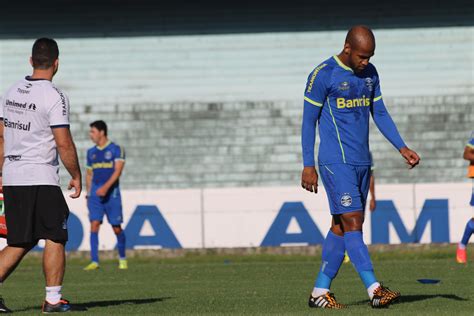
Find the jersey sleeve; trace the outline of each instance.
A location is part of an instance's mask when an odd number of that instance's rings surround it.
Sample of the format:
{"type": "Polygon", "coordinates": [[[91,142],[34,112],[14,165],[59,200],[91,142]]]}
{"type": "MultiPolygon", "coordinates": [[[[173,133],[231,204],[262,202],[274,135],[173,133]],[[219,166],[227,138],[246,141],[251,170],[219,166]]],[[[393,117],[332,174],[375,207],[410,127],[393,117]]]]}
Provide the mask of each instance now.
{"type": "Polygon", "coordinates": [[[326,71],[327,64],[321,64],[312,71],[308,78],[305,91],[304,100],[304,104],[309,104],[315,106],[322,107],[326,99],[327,95],[327,86],[328,88],[327,75],[326,71]]]}
{"type": "Polygon", "coordinates": [[[314,149],[316,134],[316,124],[319,118],[325,99],[327,98],[329,85],[327,73],[325,70],[326,64],[322,64],[313,70],[313,72],[309,75],[306,86],[304,97],[304,104],[301,135],[302,149],[303,163],[305,167],[311,166],[315,166],[314,149]]]}
{"type": "Polygon", "coordinates": [[[114,156],[114,161],[125,161],[125,151],[123,147],[118,145],[116,147],[115,145],[114,156]]]}
{"type": "Polygon", "coordinates": [[[48,113],[49,124],[51,128],[65,127],[69,127],[70,124],[69,119],[69,110],[70,112],[69,100],[65,93],[58,89],[54,88],[56,91],[52,93],[55,96],[50,100],[53,104],[48,113]]]}
{"type": "Polygon", "coordinates": [[[375,123],[377,127],[387,140],[398,150],[406,146],[405,142],[404,142],[399,133],[397,128],[386,107],[383,100],[380,85],[380,79],[374,67],[375,76],[374,85],[374,91],[373,98],[371,106],[371,112],[375,123]]]}

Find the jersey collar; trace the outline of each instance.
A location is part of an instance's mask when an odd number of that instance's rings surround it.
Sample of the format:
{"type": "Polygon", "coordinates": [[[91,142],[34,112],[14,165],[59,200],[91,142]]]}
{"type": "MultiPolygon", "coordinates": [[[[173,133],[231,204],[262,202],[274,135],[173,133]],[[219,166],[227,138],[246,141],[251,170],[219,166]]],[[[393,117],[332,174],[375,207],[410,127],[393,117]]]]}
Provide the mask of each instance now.
{"type": "Polygon", "coordinates": [[[102,150],[106,148],[106,147],[110,145],[111,141],[109,139],[105,145],[101,147],[97,145],[96,146],[97,149],[102,150]]]}
{"type": "Polygon", "coordinates": [[[353,73],[353,70],[349,67],[347,66],[343,63],[342,62],[337,56],[338,55],[334,55],[333,57],[339,66],[345,70],[349,71],[353,73]]]}
{"type": "Polygon", "coordinates": [[[33,78],[29,76],[27,76],[26,75],[25,80],[30,81],[40,81],[44,80],[49,81],[48,79],[38,78],[33,78]]]}

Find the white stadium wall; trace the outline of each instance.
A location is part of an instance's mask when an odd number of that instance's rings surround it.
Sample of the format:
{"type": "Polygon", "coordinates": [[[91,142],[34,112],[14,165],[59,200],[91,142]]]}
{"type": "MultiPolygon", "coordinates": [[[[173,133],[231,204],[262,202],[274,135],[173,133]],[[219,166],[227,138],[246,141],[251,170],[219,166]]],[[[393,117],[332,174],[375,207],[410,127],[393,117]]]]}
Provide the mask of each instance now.
{"type": "MultiPolygon", "coordinates": [[[[88,137],[89,122],[102,118],[110,124],[110,137],[127,150],[127,165],[121,183],[123,189],[175,189],[220,187],[291,186],[298,183],[302,166],[300,138],[302,107],[302,95],[308,74],[318,63],[341,50],[346,31],[304,32],[91,38],[59,38],[61,68],[54,81],[70,95],[72,130],[83,166],[86,150],[92,145],[88,137]]],[[[420,153],[423,163],[412,173],[403,172],[404,164],[394,149],[375,127],[371,125],[371,147],[377,170],[377,183],[460,182],[464,177],[466,162],[460,157],[472,130],[474,95],[474,26],[396,29],[375,29],[377,48],[373,61],[381,75],[382,91],[389,110],[406,142],[420,153]]],[[[0,90],[5,90],[9,85],[31,71],[28,62],[32,39],[2,39],[0,43],[0,90]]],[[[61,172],[63,183],[68,182],[64,167],[61,172]]]]}
{"type": "MultiPolygon", "coordinates": [[[[187,248],[219,248],[277,246],[296,246],[321,244],[329,228],[331,219],[324,190],[321,186],[320,191],[316,196],[299,188],[287,187],[275,188],[256,187],[251,188],[127,191],[122,192],[124,215],[124,226],[127,236],[127,248],[132,249],[187,248]]],[[[369,244],[432,243],[450,243],[459,242],[463,232],[466,221],[473,216],[473,209],[469,204],[472,188],[470,184],[462,183],[437,183],[439,184],[395,185],[377,185],[377,208],[375,212],[366,211],[366,220],[364,226],[364,239],[369,244]]],[[[86,200],[82,198],[74,200],[67,198],[72,213],[68,223],[70,238],[67,250],[89,250],[89,223],[87,215],[86,200]]],[[[100,234],[100,250],[113,250],[116,245],[116,239],[105,219],[100,234]]]]}
{"type": "MultiPolygon", "coordinates": [[[[300,126],[302,111],[302,95],[308,74],[318,63],[341,50],[346,31],[320,31],[314,32],[90,38],[59,38],[61,67],[55,82],[68,93],[71,101],[71,127],[84,167],[86,150],[93,145],[88,138],[89,122],[102,118],[110,124],[110,137],[127,150],[127,162],[121,181],[128,246],[135,248],[190,248],[243,247],[319,244],[329,228],[330,216],[322,185],[317,196],[299,189],[301,167],[300,126]]],[[[382,91],[389,110],[408,144],[420,153],[422,160],[420,166],[409,172],[397,153],[372,124],[371,129],[371,145],[376,167],[378,210],[374,213],[367,212],[365,236],[367,243],[434,242],[459,242],[466,220],[473,215],[469,203],[471,185],[465,178],[466,164],[461,155],[471,132],[474,119],[474,26],[397,29],[376,29],[377,47],[373,61],[381,75],[382,91]]],[[[0,39],[0,90],[5,91],[9,85],[30,72],[28,60],[33,39],[0,39]]],[[[89,229],[85,199],[68,200],[71,209],[69,249],[89,250],[89,229]]],[[[115,239],[110,228],[105,226],[101,229],[100,249],[114,249],[115,239]]],[[[66,184],[69,178],[62,167],[62,183],[66,184]]]]}

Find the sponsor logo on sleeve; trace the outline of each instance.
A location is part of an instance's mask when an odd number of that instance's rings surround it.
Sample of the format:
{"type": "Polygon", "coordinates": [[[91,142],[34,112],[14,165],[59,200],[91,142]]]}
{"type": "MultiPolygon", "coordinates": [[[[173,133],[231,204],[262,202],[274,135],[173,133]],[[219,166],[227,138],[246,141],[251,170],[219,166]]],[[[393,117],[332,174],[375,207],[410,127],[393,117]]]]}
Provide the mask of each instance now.
{"type": "Polygon", "coordinates": [[[320,71],[322,69],[326,66],[327,66],[327,64],[323,64],[319,66],[314,70],[307,87],[306,93],[310,93],[312,90],[314,83],[315,80],[317,75],[320,71]]]}
{"type": "Polygon", "coordinates": [[[62,109],[62,114],[63,116],[67,116],[68,112],[66,99],[62,91],[61,92],[58,88],[54,87],[54,88],[57,92],[59,95],[61,99],[62,109]]]}

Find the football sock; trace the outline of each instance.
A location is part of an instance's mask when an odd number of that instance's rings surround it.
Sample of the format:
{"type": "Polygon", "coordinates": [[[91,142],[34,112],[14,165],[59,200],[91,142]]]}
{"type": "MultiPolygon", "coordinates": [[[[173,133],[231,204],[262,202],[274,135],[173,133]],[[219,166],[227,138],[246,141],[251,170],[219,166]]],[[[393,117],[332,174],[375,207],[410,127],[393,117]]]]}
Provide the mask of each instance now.
{"type": "Polygon", "coordinates": [[[374,272],[370,257],[367,246],[364,243],[361,231],[352,231],[344,233],[344,237],[345,245],[349,256],[358,273],[366,288],[367,289],[372,286],[377,282],[374,272]]]}
{"type": "Polygon", "coordinates": [[[324,294],[329,291],[331,283],[337,274],[344,258],[345,248],[344,237],[338,236],[331,231],[329,231],[326,238],[323,243],[322,250],[322,264],[315,283],[312,295],[317,296],[324,294]]]}
{"type": "Polygon", "coordinates": [[[126,255],[125,251],[126,241],[125,233],[122,231],[121,233],[116,235],[117,237],[117,246],[119,254],[120,259],[126,259],[126,255]]]}
{"type": "Polygon", "coordinates": [[[377,282],[375,282],[375,283],[368,287],[367,290],[370,300],[371,299],[373,298],[375,289],[376,289],[381,285],[377,282]]]}
{"type": "Polygon", "coordinates": [[[92,261],[97,263],[99,262],[98,247],[98,232],[91,232],[90,237],[91,255],[91,259],[92,261]]]}
{"type": "Polygon", "coordinates": [[[471,219],[471,220],[467,222],[463,236],[461,242],[462,245],[467,246],[468,243],[471,236],[474,232],[474,219],[471,219]]]}
{"type": "Polygon", "coordinates": [[[46,301],[49,303],[54,305],[55,304],[59,303],[59,302],[61,298],[61,290],[62,286],[52,286],[48,287],[47,285],[46,290],[46,301]]]}

